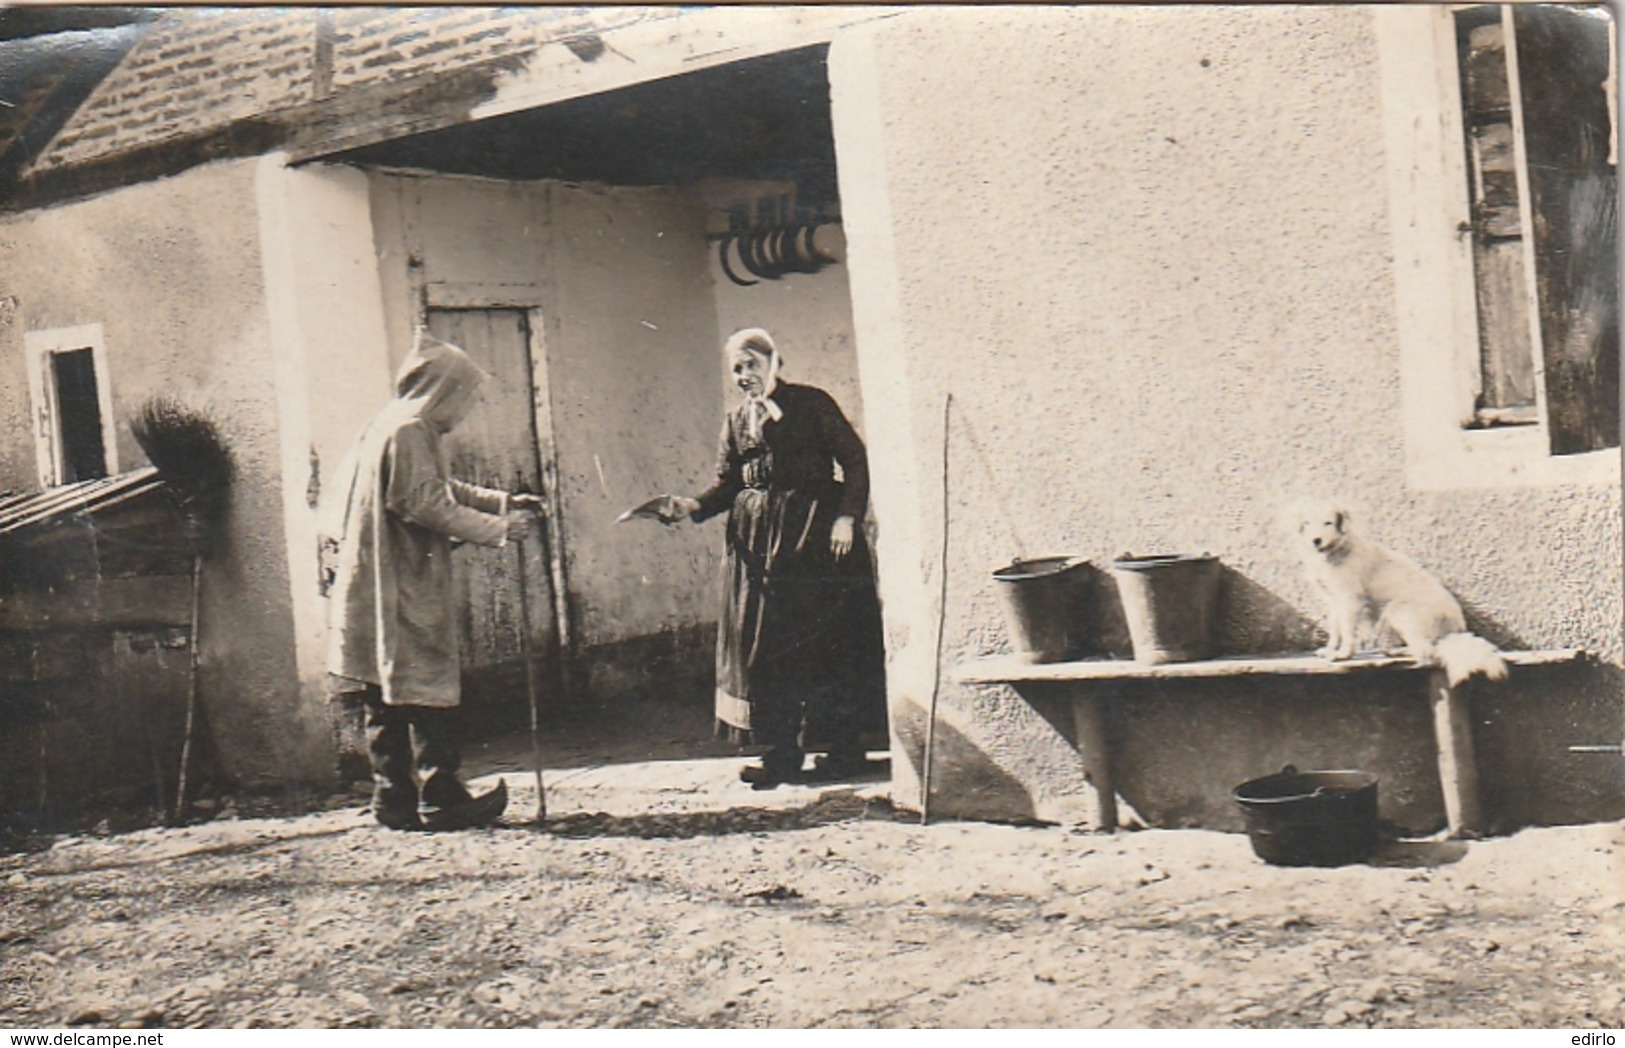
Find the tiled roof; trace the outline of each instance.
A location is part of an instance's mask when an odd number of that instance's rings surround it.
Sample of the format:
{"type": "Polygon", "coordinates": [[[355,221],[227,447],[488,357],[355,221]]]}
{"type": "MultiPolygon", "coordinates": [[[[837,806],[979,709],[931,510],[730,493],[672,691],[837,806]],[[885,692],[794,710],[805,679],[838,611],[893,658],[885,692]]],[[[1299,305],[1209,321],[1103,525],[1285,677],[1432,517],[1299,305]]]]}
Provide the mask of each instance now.
{"type": "MultiPolygon", "coordinates": [[[[140,36],[138,24],[109,24],[90,29],[11,37],[3,35],[27,28],[8,24],[17,18],[17,9],[0,7],[0,190],[11,182],[79,109],[98,83],[115,68],[140,36]]],[[[75,16],[89,9],[61,10],[61,16],[72,24],[75,16]]],[[[59,10],[53,8],[35,18],[47,18],[59,10]]]]}
{"type": "Polygon", "coordinates": [[[101,83],[32,166],[37,173],[80,165],[166,141],[207,134],[240,122],[312,105],[365,88],[447,72],[532,51],[543,45],[654,18],[674,17],[682,8],[456,7],[422,8],[173,7],[152,25],[119,67],[101,83]]]}
{"type": "Polygon", "coordinates": [[[143,39],[112,74],[105,79],[33,166],[40,170],[82,162],[138,144],[144,144],[235,121],[309,98],[317,14],[316,10],[246,9],[176,9],[149,27],[143,39]]]}

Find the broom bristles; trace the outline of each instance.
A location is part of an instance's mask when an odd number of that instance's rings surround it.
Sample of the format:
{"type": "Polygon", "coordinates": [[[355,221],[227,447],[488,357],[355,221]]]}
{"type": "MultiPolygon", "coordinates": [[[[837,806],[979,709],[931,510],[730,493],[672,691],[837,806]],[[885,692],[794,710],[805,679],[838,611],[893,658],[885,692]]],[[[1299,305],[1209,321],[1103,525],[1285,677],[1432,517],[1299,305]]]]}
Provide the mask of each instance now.
{"type": "Polygon", "coordinates": [[[217,507],[222,502],[233,473],[233,456],[221,433],[219,424],[205,412],[187,406],[169,397],[159,396],[144,403],[130,424],[134,437],[160,475],[185,502],[217,507]]]}

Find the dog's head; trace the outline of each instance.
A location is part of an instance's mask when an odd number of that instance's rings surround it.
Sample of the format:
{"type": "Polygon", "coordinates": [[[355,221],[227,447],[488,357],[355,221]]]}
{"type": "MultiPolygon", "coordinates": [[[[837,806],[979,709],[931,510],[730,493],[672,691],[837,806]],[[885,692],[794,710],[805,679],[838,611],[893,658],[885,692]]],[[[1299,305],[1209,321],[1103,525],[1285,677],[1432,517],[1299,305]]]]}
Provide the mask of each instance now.
{"type": "Polygon", "coordinates": [[[1305,555],[1329,556],[1346,550],[1350,539],[1352,523],[1349,511],[1339,503],[1330,501],[1311,501],[1294,504],[1288,511],[1291,530],[1305,555]]]}

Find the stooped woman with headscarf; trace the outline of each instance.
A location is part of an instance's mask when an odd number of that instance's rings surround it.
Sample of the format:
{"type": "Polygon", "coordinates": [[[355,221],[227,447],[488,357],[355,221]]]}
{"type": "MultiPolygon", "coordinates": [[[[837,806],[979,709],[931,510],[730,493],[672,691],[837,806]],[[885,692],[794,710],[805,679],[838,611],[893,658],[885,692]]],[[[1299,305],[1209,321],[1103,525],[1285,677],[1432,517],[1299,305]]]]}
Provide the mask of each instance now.
{"type": "Polygon", "coordinates": [[[832,397],[821,389],[780,381],[781,358],[770,334],[758,327],[734,332],[725,345],[726,360],[744,401],[729,413],[722,430],[714,483],[695,498],[674,498],[671,510],[697,522],[727,512],[723,602],[716,658],[718,726],[768,746],[760,765],[743,768],[741,779],[764,789],[800,777],[805,756],[802,731],[829,749],[815,766],[824,778],[846,777],[865,767],[861,732],[884,724],[883,647],[870,558],[861,527],[870,488],[865,446],[832,397]]]}
{"type": "Polygon", "coordinates": [[[524,538],[539,499],[466,484],[450,478],[442,438],[468,414],[484,374],[460,349],[421,333],[397,375],[394,399],[368,424],[341,471],[337,563],[330,594],[330,669],[341,693],[361,695],[374,782],[372,810],[378,822],[395,829],[454,829],[494,822],[506,807],[505,783],[475,798],[459,780],[460,752],[457,718],[460,695],[458,633],[451,561],[452,539],[498,547],[524,538]]]}

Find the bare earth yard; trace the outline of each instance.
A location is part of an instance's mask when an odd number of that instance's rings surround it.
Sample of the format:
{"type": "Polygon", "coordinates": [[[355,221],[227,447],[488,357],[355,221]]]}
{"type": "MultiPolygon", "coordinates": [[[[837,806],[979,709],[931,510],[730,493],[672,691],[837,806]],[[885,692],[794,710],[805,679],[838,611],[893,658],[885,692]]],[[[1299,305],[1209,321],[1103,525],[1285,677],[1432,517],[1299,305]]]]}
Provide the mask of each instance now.
{"type": "Polygon", "coordinates": [[[1394,844],[1371,864],[1333,869],[1272,868],[1255,859],[1245,836],[1194,831],[1146,831],[1105,836],[1052,828],[950,823],[922,827],[887,803],[884,787],[791,787],[759,794],[732,780],[737,758],[588,767],[549,773],[550,824],[533,826],[534,778],[509,772],[512,826],[446,835],[398,834],[372,826],[358,804],[295,818],[223,817],[194,826],[58,839],[47,851],[0,857],[0,1020],[8,1026],[288,1027],[292,1026],[1257,1027],[1620,1027],[1625,1017],[1625,832],[1616,824],[1540,829],[1468,844],[1394,844]]]}

